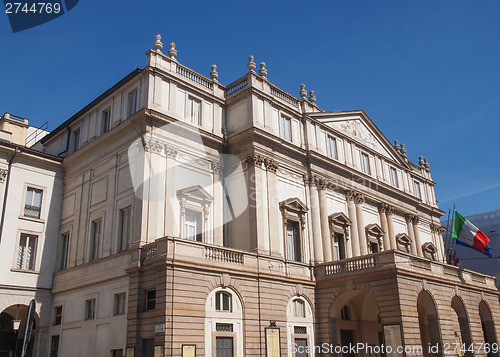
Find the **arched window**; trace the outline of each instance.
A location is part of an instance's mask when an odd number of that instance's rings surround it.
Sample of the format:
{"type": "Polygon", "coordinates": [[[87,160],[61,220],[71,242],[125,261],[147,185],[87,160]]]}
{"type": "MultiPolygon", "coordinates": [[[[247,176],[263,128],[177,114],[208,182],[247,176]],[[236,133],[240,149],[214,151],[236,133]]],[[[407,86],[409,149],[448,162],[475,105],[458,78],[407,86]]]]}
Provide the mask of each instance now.
{"type": "Polygon", "coordinates": [[[231,296],[229,293],[221,291],[217,291],[215,297],[215,309],[218,311],[226,311],[230,312],[232,311],[231,306],[231,296]]]}
{"type": "Polygon", "coordinates": [[[351,314],[350,309],[348,305],[344,305],[341,310],[341,312],[340,310],[341,320],[351,320],[351,314]]]}
{"type": "Polygon", "coordinates": [[[293,299],[293,308],[294,316],[296,317],[300,317],[304,318],[306,317],[305,306],[305,302],[299,299],[295,299],[294,301],[293,299]]]}

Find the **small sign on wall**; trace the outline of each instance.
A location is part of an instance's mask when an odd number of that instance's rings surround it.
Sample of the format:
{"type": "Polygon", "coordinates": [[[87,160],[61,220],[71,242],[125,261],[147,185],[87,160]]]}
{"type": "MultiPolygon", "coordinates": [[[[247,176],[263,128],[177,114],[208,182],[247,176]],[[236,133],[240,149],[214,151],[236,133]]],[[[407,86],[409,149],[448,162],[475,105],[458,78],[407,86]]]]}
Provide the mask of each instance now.
{"type": "Polygon", "coordinates": [[[182,345],[182,357],[196,357],[196,345],[182,345]]]}
{"type": "Polygon", "coordinates": [[[276,327],[267,327],[269,328],[265,328],[266,344],[266,357],[279,357],[281,356],[280,333],[280,329],[276,327]]]}
{"type": "Polygon", "coordinates": [[[165,331],[165,325],[163,324],[159,324],[155,325],[155,334],[157,334],[164,333],[165,331]]]}

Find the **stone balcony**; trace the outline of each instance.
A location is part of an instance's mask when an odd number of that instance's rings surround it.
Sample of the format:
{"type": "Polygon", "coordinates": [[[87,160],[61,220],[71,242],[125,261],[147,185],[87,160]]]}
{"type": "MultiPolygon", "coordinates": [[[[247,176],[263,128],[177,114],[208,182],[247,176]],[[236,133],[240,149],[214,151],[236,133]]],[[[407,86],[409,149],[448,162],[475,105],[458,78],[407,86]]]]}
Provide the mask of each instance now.
{"type": "Polygon", "coordinates": [[[431,260],[415,256],[401,251],[391,250],[363,256],[327,263],[319,264],[315,266],[315,276],[318,281],[332,279],[339,277],[349,277],[361,274],[379,272],[383,273],[389,270],[395,270],[400,274],[417,275],[423,277],[435,278],[444,281],[455,284],[463,284],[479,286],[483,288],[496,290],[495,277],[469,270],[449,265],[445,263],[431,260]]]}
{"type": "Polygon", "coordinates": [[[143,267],[150,265],[166,262],[170,264],[174,263],[178,266],[201,266],[215,271],[237,273],[248,275],[280,277],[286,279],[290,278],[308,281],[313,280],[313,267],[308,263],[286,261],[281,257],[277,257],[223,247],[171,237],[164,237],[143,246],[131,252],[131,261],[132,267],[136,264],[143,267]]]}
{"type": "Polygon", "coordinates": [[[238,272],[253,275],[278,277],[312,281],[320,281],[368,273],[384,273],[394,269],[398,274],[417,275],[423,277],[434,278],[454,284],[464,284],[480,286],[484,289],[495,289],[495,277],[449,265],[445,263],[422,258],[400,251],[386,251],[359,257],[346,259],[329,263],[315,264],[287,261],[282,258],[223,247],[171,237],[165,237],[143,246],[133,252],[131,258],[141,266],[146,266],[167,260],[171,263],[175,261],[176,265],[197,266],[203,266],[213,270],[234,273],[238,272]]]}

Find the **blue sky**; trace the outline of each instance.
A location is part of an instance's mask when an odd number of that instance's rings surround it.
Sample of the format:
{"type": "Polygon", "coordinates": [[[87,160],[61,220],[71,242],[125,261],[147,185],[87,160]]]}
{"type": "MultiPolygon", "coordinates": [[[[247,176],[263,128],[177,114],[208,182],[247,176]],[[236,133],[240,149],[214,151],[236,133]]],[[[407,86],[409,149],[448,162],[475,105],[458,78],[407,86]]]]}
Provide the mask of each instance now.
{"type": "Polygon", "coordinates": [[[176,42],[180,62],[208,76],[212,64],[218,64],[220,82],[227,84],[245,74],[248,55],[253,54],[257,63],[266,62],[270,81],[298,97],[299,83],[305,83],[308,90],[315,90],[318,105],[327,111],[363,109],[379,127],[391,142],[396,139],[405,143],[411,160],[416,162],[421,154],[429,160],[441,209],[447,212],[454,202],[462,214],[466,215],[500,208],[500,117],[500,4],[499,0],[457,1],[374,1],[320,0],[312,2],[298,1],[142,1],[118,0],[99,1],[81,0],[74,9],[60,18],[35,28],[12,34],[6,14],[0,13],[1,75],[0,110],[29,118],[31,124],[36,125],[49,121],[49,128],[53,129],[135,68],[145,66],[145,51],[152,47],[156,32],[161,33],[166,47],[171,40],[176,42]]]}

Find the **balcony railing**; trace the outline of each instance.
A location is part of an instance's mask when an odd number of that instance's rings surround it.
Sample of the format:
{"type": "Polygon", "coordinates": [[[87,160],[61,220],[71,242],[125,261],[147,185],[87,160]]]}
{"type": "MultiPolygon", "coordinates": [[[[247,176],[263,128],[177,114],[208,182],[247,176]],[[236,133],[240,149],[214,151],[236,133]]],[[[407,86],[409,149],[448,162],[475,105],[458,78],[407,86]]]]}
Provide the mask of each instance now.
{"type": "Polygon", "coordinates": [[[360,258],[342,261],[332,263],[324,266],[325,270],[324,272],[326,276],[327,275],[337,274],[368,269],[373,268],[377,266],[377,257],[364,257],[360,258]]]}
{"type": "Polygon", "coordinates": [[[231,263],[243,264],[244,260],[243,257],[243,253],[228,249],[223,248],[206,246],[205,249],[205,257],[212,260],[231,263]]]}
{"type": "MultiPolygon", "coordinates": [[[[455,283],[478,284],[488,288],[495,289],[495,278],[476,272],[448,265],[442,262],[427,259],[396,250],[380,252],[364,256],[345,259],[337,261],[313,265],[305,262],[296,262],[288,261],[280,257],[272,256],[199,242],[195,242],[180,238],[164,237],[153,242],[142,246],[137,250],[132,250],[132,255],[138,257],[135,252],[140,252],[140,265],[148,265],[161,259],[174,260],[180,264],[204,265],[211,269],[221,269],[241,272],[247,274],[267,274],[275,276],[290,277],[312,281],[317,280],[333,279],[347,275],[351,275],[380,272],[384,274],[389,270],[404,273],[413,274],[417,273],[423,276],[435,277],[441,279],[446,279],[455,283]],[[314,276],[311,276],[311,269],[314,269],[314,276]]],[[[132,262],[136,259],[132,257],[132,262]]]]}
{"type": "Polygon", "coordinates": [[[248,80],[247,77],[244,77],[237,81],[230,84],[226,90],[226,95],[228,96],[232,94],[234,94],[245,88],[248,84],[248,80]]]}
{"type": "Polygon", "coordinates": [[[40,207],[38,206],[25,205],[24,210],[24,215],[25,217],[39,219],[40,217],[40,207]]]}
{"type": "Polygon", "coordinates": [[[177,64],[176,71],[178,74],[200,85],[209,89],[212,89],[213,83],[210,79],[197,73],[194,71],[180,64],[177,64]]]}
{"type": "Polygon", "coordinates": [[[275,86],[271,85],[270,90],[272,95],[277,97],[297,107],[299,102],[297,98],[296,98],[284,91],[275,86]]]}

